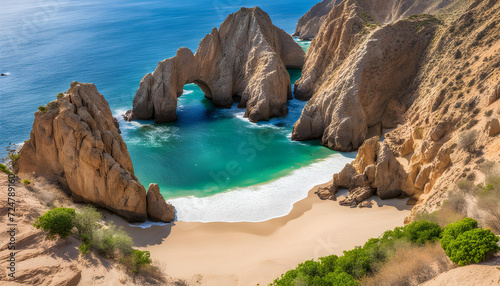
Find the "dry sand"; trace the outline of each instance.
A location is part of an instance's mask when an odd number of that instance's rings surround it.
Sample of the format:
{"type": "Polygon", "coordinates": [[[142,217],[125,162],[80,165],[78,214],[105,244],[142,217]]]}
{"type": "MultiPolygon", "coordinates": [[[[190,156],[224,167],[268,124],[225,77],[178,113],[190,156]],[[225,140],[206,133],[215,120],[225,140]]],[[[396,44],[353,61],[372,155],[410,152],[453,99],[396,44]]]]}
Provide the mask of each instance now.
{"type": "Polygon", "coordinates": [[[243,222],[233,223],[218,222],[210,223],[188,222],[179,222],[166,226],[155,226],[145,229],[131,227],[114,215],[108,215],[108,219],[113,219],[117,224],[122,225],[133,238],[136,245],[143,250],[149,250],[153,259],[157,261],[170,277],[183,279],[190,285],[266,285],[286,271],[294,268],[303,261],[333,254],[341,255],[343,251],[365,243],[369,238],[378,236],[386,230],[403,225],[404,218],[410,214],[411,206],[406,206],[406,200],[395,199],[382,201],[375,196],[371,200],[374,204],[373,208],[362,209],[339,206],[337,202],[320,200],[314,193],[318,186],[310,191],[307,198],[296,203],[291,213],[286,216],[257,223],[247,223],[243,222]]]}

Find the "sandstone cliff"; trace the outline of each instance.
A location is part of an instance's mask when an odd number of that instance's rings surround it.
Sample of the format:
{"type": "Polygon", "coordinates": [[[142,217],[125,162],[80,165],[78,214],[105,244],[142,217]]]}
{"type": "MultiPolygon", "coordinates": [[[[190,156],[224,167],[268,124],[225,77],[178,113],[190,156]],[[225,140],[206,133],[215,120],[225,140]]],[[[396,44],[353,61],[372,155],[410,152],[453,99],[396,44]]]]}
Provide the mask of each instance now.
{"type": "MultiPolygon", "coordinates": [[[[387,13],[384,4],[391,1],[371,1],[370,4],[348,0],[334,7],[308,51],[302,77],[296,84],[296,97],[310,99],[294,129],[293,138],[299,140],[321,138],[324,145],[337,150],[357,149],[364,142],[369,145],[372,140],[364,141],[374,135],[382,135],[384,140],[377,148],[384,146],[399,163],[395,171],[386,170],[384,176],[405,182],[393,190],[411,198],[410,202],[417,204],[407,222],[418,213],[431,212],[439,208],[457,187],[457,183],[468,178],[474,185],[482,182],[479,165],[486,161],[500,162],[500,114],[500,59],[500,2],[479,0],[433,1],[432,5],[422,11],[435,14],[413,16],[399,20],[398,13],[387,13]]],[[[352,200],[361,194],[370,195],[368,191],[361,193],[357,187],[371,188],[373,193],[379,186],[373,185],[373,168],[358,168],[354,162],[333,178],[341,179],[328,190],[318,194],[325,198],[333,198],[337,186],[351,188],[352,200]]],[[[368,152],[362,146],[355,161],[366,162],[377,165],[380,159],[376,152],[368,152]]],[[[468,206],[464,214],[480,219],[475,209],[473,193],[463,198],[468,206]]],[[[406,1],[419,5],[430,1],[406,1]]]]}
{"type": "MultiPolygon", "coordinates": [[[[453,0],[438,1],[430,0],[386,0],[382,1],[363,1],[363,5],[370,10],[370,15],[376,18],[376,20],[382,23],[394,22],[412,15],[421,14],[431,14],[453,2],[453,0]]],[[[317,35],[321,27],[327,16],[334,7],[347,0],[323,0],[315,5],[305,14],[299,19],[293,36],[299,37],[302,40],[311,40],[317,35]]]]}
{"type": "Polygon", "coordinates": [[[133,101],[133,109],[127,113],[126,119],[153,119],[157,122],[176,121],[177,98],[182,95],[183,87],[186,83],[196,83],[204,92],[206,97],[212,100],[216,106],[228,108],[232,106],[235,96],[240,99],[238,108],[246,108],[245,116],[252,122],[267,120],[272,117],[284,116],[288,113],[287,100],[292,98],[290,80],[286,68],[301,68],[304,61],[304,52],[293,40],[290,35],[273,25],[269,16],[259,8],[255,7],[251,9],[243,8],[237,12],[228,16],[217,31],[216,27],[201,41],[195,55],[187,48],[179,49],[175,57],[160,62],[153,74],[147,74],[143,79],[133,101]]]}
{"type": "Polygon", "coordinates": [[[56,180],[69,190],[75,200],[93,203],[104,208],[111,210],[131,221],[144,221],[147,217],[146,191],[136,178],[127,148],[120,134],[107,102],[94,85],[74,82],[66,95],[48,104],[46,108],[36,112],[30,139],[26,141],[20,152],[20,157],[15,167],[15,173],[27,173],[56,180]]]}
{"type": "Polygon", "coordinates": [[[344,0],[323,0],[315,5],[305,14],[298,20],[294,34],[292,36],[298,37],[302,40],[311,40],[317,35],[320,28],[329,12],[333,9],[333,7],[344,0]]]}

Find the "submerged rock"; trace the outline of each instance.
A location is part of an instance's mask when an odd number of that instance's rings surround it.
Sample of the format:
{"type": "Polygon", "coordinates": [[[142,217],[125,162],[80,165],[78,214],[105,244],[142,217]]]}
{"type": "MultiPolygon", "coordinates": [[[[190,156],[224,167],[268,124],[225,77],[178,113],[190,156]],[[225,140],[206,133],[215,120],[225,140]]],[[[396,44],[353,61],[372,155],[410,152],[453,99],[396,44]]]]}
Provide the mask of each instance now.
{"type": "Polygon", "coordinates": [[[287,100],[292,99],[291,85],[287,68],[301,68],[304,62],[304,51],[287,33],[273,25],[269,16],[259,8],[243,8],[237,12],[228,16],[217,31],[216,27],[201,41],[195,55],[188,48],[180,48],[175,57],[160,62],[154,73],[145,75],[133,100],[133,109],[125,115],[126,120],[141,119],[153,119],[157,122],[164,122],[176,120],[177,97],[181,97],[185,83],[195,83],[203,90],[206,98],[211,99],[216,106],[230,108],[235,96],[241,98],[237,107],[246,108],[245,117],[254,122],[282,116],[288,114],[287,100]]]}
{"type": "Polygon", "coordinates": [[[93,84],[73,82],[67,95],[48,104],[45,111],[36,111],[32,130],[30,134],[30,140],[26,141],[20,152],[20,157],[15,167],[15,173],[27,173],[54,179],[70,191],[74,199],[78,201],[89,202],[117,213],[130,221],[143,221],[147,218],[146,201],[146,191],[134,174],[133,166],[126,146],[113,119],[108,103],[93,84]]]}

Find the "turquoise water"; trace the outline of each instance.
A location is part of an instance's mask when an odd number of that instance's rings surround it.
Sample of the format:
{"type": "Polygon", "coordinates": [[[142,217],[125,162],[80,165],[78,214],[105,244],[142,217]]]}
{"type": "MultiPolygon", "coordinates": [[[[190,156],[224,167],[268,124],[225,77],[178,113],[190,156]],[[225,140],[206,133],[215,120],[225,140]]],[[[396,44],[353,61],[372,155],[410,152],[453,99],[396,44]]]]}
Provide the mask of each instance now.
{"type": "MultiPolygon", "coordinates": [[[[0,156],[5,156],[4,148],[10,143],[20,143],[28,138],[36,108],[54,99],[57,93],[67,90],[71,81],[93,82],[108,101],[115,117],[131,107],[133,97],[143,76],[153,71],[160,60],[173,56],[179,47],[184,46],[196,51],[199,41],[214,27],[218,27],[228,14],[235,12],[242,6],[250,7],[259,6],[270,15],[275,24],[289,33],[293,32],[296,22],[317,1],[157,1],[113,0],[108,1],[82,0],[52,0],[42,1],[23,0],[19,1],[3,1],[0,16],[0,73],[9,73],[8,77],[0,77],[0,129],[0,156]]],[[[179,99],[178,122],[157,125],[145,121],[129,123],[121,121],[122,135],[128,146],[137,176],[145,186],[152,182],[158,183],[167,199],[190,196],[202,197],[263,183],[286,177],[297,170],[331,156],[334,152],[314,142],[291,142],[290,137],[293,124],[298,118],[305,103],[295,100],[289,102],[290,113],[287,117],[274,119],[269,122],[252,124],[242,117],[244,111],[235,107],[231,109],[217,109],[203,95],[197,85],[185,85],[184,95],[179,99]]],[[[289,70],[293,82],[300,77],[300,70],[289,70]]],[[[301,43],[305,50],[309,43],[301,43]]]]}
{"type": "MultiPolygon", "coordinates": [[[[255,124],[243,118],[244,110],[235,106],[231,109],[220,109],[215,107],[210,100],[205,99],[201,90],[194,84],[187,84],[184,89],[184,94],[179,98],[178,121],[165,124],[153,124],[153,122],[141,121],[131,123],[121,121],[122,134],[126,142],[138,176],[143,184],[158,183],[165,197],[170,198],[191,195],[198,197],[208,196],[234,188],[254,185],[287,175],[292,171],[305,166],[320,158],[324,158],[332,154],[331,150],[320,146],[318,142],[291,142],[290,137],[293,125],[298,118],[305,103],[297,100],[289,101],[289,116],[255,124]],[[135,162],[144,162],[144,165],[139,165],[135,162]]],[[[300,70],[289,70],[293,81],[300,76],[300,70]]]]}

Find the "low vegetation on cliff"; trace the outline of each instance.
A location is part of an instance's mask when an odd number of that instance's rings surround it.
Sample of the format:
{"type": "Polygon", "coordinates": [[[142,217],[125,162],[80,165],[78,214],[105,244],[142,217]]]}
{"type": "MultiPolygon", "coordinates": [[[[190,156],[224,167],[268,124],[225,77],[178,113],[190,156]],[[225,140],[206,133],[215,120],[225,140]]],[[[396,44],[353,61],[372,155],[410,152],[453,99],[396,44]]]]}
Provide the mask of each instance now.
{"type": "Polygon", "coordinates": [[[124,231],[114,225],[112,221],[107,224],[102,221],[103,218],[101,213],[91,206],[87,206],[77,212],[72,208],[56,208],[48,211],[37,219],[33,225],[37,228],[48,232],[47,239],[66,238],[74,233],[83,241],[78,248],[82,255],[86,255],[89,251],[93,250],[105,257],[115,259],[124,265],[127,270],[133,274],[143,273],[141,274],[160,276],[157,269],[150,265],[152,262],[149,251],[142,251],[133,248],[133,242],[131,237],[124,231]]]}
{"type": "Polygon", "coordinates": [[[436,223],[423,220],[414,222],[404,227],[397,227],[393,230],[384,232],[379,238],[373,238],[367,241],[364,246],[345,251],[342,256],[333,255],[321,258],[317,261],[310,260],[300,264],[296,269],[289,271],[274,281],[272,285],[400,285],[404,281],[405,285],[416,285],[429,280],[435,276],[454,267],[453,262],[461,266],[482,261],[490,254],[500,249],[496,243],[500,240],[488,229],[477,228],[478,222],[470,218],[466,218],[443,228],[436,223]],[[395,269],[398,270],[395,276],[395,269]]]}

